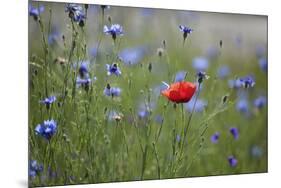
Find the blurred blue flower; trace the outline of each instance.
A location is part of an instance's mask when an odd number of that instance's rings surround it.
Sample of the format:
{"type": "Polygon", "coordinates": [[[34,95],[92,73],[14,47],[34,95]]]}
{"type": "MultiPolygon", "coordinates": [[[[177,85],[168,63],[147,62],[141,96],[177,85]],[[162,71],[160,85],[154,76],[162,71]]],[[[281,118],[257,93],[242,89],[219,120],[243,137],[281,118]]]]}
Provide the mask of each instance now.
{"type": "Polygon", "coordinates": [[[220,51],[219,51],[218,47],[214,46],[211,46],[207,48],[206,52],[206,56],[211,60],[216,59],[219,55],[220,51]]]}
{"type": "Polygon", "coordinates": [[[240,79],[236,79],[232,80],[228,80],[228,84],[230,88],[237,89],[241,87],[242,87],[243,84],[242,83],[240,79]]]}
{"type": "Polygon", "coordinates": [[[201,71],[205,71],[207,70],[209,66],[209,62],[208,59],[207,59],[204,57],[197,57],[192,60],[192,65],[194,69],[198,72],[201,71]]]}
{"type": "Polygon", "coordinates": [[[79,68],[78,72],[79,70],[79,74],[81,78],[85,78],[88,77],[89,67],[90,62],[88,61],[83,61],[78,64],[80,64],[79,68]]]}
{"type": "Polygon", "coordinates": [[[251,76],[246,76],[241,78],[240,79],[240,80],[242,84],[245,88],[253,87],[255,84],[254,78],[251,76]]]}
{"type": "Polygon", "coordinates": [[[36,176],[37,175],[41,172],[43,171],[43,165],[38,163],[36,160],[31,160],[29,164],[29,175],[31,178],[35,178],[36,176]]]}
{"type": "Polygon", "coordinates": [[[265,72],[267,72],[268,67],[268,63],[266,58],[260,58],[259,61],[259,65],[261,69],[265,72]]]}
{"type": "Polygon", "coordinates": [[[84,14],[83,10],[82,6],[81,6],[77,4],[67,4],[65,8],[65,12],[68,12],[69,14],[69,18],[70,18],[75,22],[79,23],[80,26],[84,26],[84,20],[86,19],[85,12],[84,14]]]}
{"type": "Polygon", "coordinates": [[[175,78],[175,82],[177,82],[184,81],[187,73],[186,71],[179,71],[178,73],[177,71],[175,78]]]}
{"type": "Polygon", "coordinates": [[[260,109],[266,105],[267,101],[266,97],[264,96],[260,96],[254,100],[254,105],[255,107],[260,109]]]}
{"type": "Polygon", "coordinates": [[[138,110],[138,117],[141,119],[147,118],[152,112],[152,111],[155,107],[155,103],[151,102],[149,103],[141,103],[138,110]]]}
{"type": "Polygon", "coordinates": [[[237,166],[238,161],[235,157],[231,155],[231,156],[228,157],[228,161],[230,166],[233,167],[237,166]]]}
{"type": "Polygon", "coordinates": [[[230,69],[229,66],[225,65],[224,65],[220,67],[219,68],[217,74],[219,78],[223,79],[227,77],[230,73],[230,69]]]}
{"type": "Polygon", "coordinates": [[[255,144],[252,148],[251,146],[251,151],[250,151],[252,156],[256,158],[260,158],[263,154],[263,152],[262,148],[256,145],[255,144]]]}
{"type": "Polygon", "coordinates": [[[164,120],[163,116],[159,115],[156,115],[155,117],[155,121],[160,124],[162,124],[164,120]]]}
{"type": "Polygon", "coordinates": [[[117,24],[114,24],[109,27],[105,25],[103,29],[103,32],[108,35],[111,35],[113,39],[114,40],[115,40],[117,36],[122,36],[123,34],[123,29],[121,25],[117,24]]]}
{"type": "Polygon", "coordinates": [[[256,54],[257,58],[259,58],[263,57],[266,53],[266,48],[263,46],[260,45],[256,47],[256,54]]]}
{"type": "Polygon", "coordinates": [[[38,7],[33,7],[30,3],[29,5],[29,15],[33,17],[35,19],[33,20],[38,20],[39,16],[43,11],[44,13],[44,9],[45,9],[43,5],[41,5],[38,7]]]}
{"type": "Polygon", "coordinates": [[[120,96],[121,92],[121,89],[117,87],[111,87],[108,83],[107,86],[105,88],[103,94],[104,92],[104,95],[113,97],[117,97],[120,96]]]}
{"type": "Polygon", "coordinates": [[[128,48],[127,48],[121,51],[118,55],[119,59],[126,65],[133,65],[139,63],[143,58],[146,53],[146,48],[143,46],[136,46],[138,47],[128,48]]]}
{"type": "MultiPolygon", "coordinates": [[[[197,99],[194,109],[194,112],[203,112],[208,103],[204,100],[200,99],[197,99]]],[[[187,111],[192,112],[192,110],[194,105],[195,99],[195,95],[189,102],[184,104],[184,108],[185,107],[187,111]]]]}
{"type": "Polygon", "coordinates": [[[179,143],[181,139],[181,137],[178,133],[176,136],[176,142],[178,142],[179,143]]]}
{"type": "Polygon", "coordinates": [[[53,27],[51,30],[51,32],[48,37],[48,44],[52,45],[56,43],[58,40],[60,36],[60,33],[58,29],[56,28],[58,27],[53,27]]]}
{"type": "MultiPolygon", "coordinates": [[[[83,78],[82,79],[79,75],[76,80],[77,87],[83,87],[87,92],[92,81],[92,79],[88,76],[87,76],[83,78]]],[[[94,77],[94,80],[96,80],[96,77],[94,77]]]]}
{"type": "Polygon", "coordinates": [[[231,127],[229,130],[232,135],[236,141],[239,137],[239,132],[238,128],[234,127],[231,127]]]}
{"type": "Polygon", "coordinates": [[[242,97],[237,101],[236,106],[236,110],[239,112],[246,114],[249,112],[249,107],[248,100],[244,97],[242,97]]]}
{"type": "Polygon", "coordinates": [[[49,97],[48,97],[40,101],[40,103],[45,104],[47,107],[48,109],[52,103],[56,101],[56,96],[51,96],[49,97]]]}
{"type": "Polygon", "coordinates": [[[89,55],[90,53],[91,57],[96,57],[98,52],[98,47],[96,46],[92,46],[89,50],[89,55]]]}
{"type": "Polygon", "coordinates": [[[51,120],[47,120],[42,123],[43,124],[38,124],[36,128],[35,129],[36,134],[41,136],[48,140],[50,140],[55,133],[56,133],[57,129],[57,124],[53,119],[51,120]]]}
{"type": "Polygon", "coordinates": [[[113,74],[115,74],[117,76],[121,75],[121,71],[120,68],[119,68],[117,63],[113,63],[112,65],[106,64],[107,74],[109,76],[113,74]]]}
{"type": "Polygon", "coordinates": [[[220,133],[219,132],[215,132],[210,138],[211,142],[213,143],[217,143],[219,139],[220,135],[220,133]]]}

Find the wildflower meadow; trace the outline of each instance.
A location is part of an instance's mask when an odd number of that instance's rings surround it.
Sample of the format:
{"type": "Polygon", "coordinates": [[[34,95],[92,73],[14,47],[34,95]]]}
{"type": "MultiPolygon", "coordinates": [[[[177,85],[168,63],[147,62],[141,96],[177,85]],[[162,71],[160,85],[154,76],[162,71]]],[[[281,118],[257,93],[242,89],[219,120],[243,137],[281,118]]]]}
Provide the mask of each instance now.
{"type": "Polygon", "coordinates": [[[160,179],[237,174],[267,172],[267,91],[268,87],[267,60],[267,16],[175,10],[76,4],[30,1],[28,6],[29,18],[29,126],[29,187],[160,179]]]}

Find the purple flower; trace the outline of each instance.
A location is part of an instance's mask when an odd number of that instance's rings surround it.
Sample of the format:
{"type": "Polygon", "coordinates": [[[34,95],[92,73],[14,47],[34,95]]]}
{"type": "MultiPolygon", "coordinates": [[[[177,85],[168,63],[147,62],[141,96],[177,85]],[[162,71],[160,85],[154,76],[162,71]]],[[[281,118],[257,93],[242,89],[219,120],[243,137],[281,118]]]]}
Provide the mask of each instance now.
{"type": "Polygon", "coordinates": [[[234,139],[236,139],[236,141],[239,137],[239,132],[237,128],[235,127],[231,127],[229,130],[232,135],[233,135],[234,139]]]}
{"type": "Polygon", "coordinates": [[[182,33],[183,31],[183,35],[184,41],[187,37],[189,33],[190,35],[193,31],[194,30],[186,26],[180,25],[179,24],[179,28],[182,33]]]}
{"type": "Polygon", "coordinates": [[[178,142],[179,143],[181,139],[181,137],[178,133],[176,136],[176,142],[178,142]]]}
{"type": "Polygon", "coordinates": [[[33,17],[35,21],[37,21],[40,15],[44,10],[44,6],[42,5],[41,4],[38,8],[34,7],[30,4],[29,7],[29,15],[33,17]]]}
{"type": "Polygon", "coordinates": [[[223,79],[227,77],[230,73],[230,70],[228,66],[226,65],[222,65],[224,66],[221,66],[218,70],[217,74],[219,78],[223,79]]]}
{"type": "MultiPolygon", "coordinates": [[[[89,87],[92,81],[90,77],[89,79],[89,76],[87,76],[84,78],[82,78],[78,76],[76,80],[76,83],[78,87],[83,87],[87,92],[89,89],[89,87]]],[[[94,77],[94,80],[96,80],[96,77],[94,77]]]]}
{"type": "Polygon", "coordinates": [[[229,87],[234,89],[238,89],[238,88],[242,87],[243,84],[240,79],[237,79],[233,80],[229,80],[228,83],[229,87]]]}
{"type": "Polygon", "coordinates": [[[85,78],[88,77],[89,68],[88,67],[90,63],[89,61],[82,61],[81,63],[80,61],[79,71],[78,69],[79,73],[79,74],[81,78],[85,78]]]}
{"type": "Polygon", "coordinates": [[[123,29],[121,25],[117,24],[114,24],[109,27],[105,25],[103,29],[103,32],[108,35],[111,35],[113,39],[114,40],[115,40],[117,36],[122,36],[123,34],[123,29]]]}
{"type": "Polygon", "coordinates": [[[215,132],[211,137],[210,139],[212,143],[217,143],[219,139],[220,135],[220,133],[219,132],[215,132]]]}
{"type": "Polygon", "coordinates": [[[119,68],[117,63],[113,63],[112,65],[106,64],[107,74],[109,76],[113,74],[115,74],[117,76],[121,75],[121,71],[120,68],[119,68]]]}
{"type": "Polygon", "coordinates": [[[131,48],[126,48],[119,53],[118,56],[121,61],[126,65],[133,65],[137,64],[142,60],[144,56],[147,52],[146,48],[143,46],[139,46],[131,48]]]}
{"type": "Polygon", "coordinates": [[[251,76],[246,76],[241,78],[240,79],[240,80],[242,84],[245,88],[253,87],[255,84],[254,78],[251,76]]]}
{"type": "Polygon", "coordinates": [[[36,160],[31,160],[29,163],[29,175],[31,178],[35,178],[36,176],[37,175],[41,172],[43,171],[43,165],[38,163],[36,160]]]}
{"type": "Polygon", "coordinates": [[[57,124],[53,119],[51,120],[47,120],[42,123],[43,124],[38,124],[36,128],[35,129],[36,134],[41,136],[48,140],[50,140],[56,132],[57,130],[57,124]]]}
{"type": "MultiPolygon", "coordinates": [[[[203,112],[208,103],[204,100],[200,99],[197,99],[194,109],[194,112],[203,112]]],[[[189,102],[184,104],[184,108],[185,107],[187,111],[192,112],[193,106],[194,106],[195,98],[194,96],[189,102]]]]}
{"type": "Polygon", "coordinates": [[[241,100],[240,98],[236,104],[236,107],[237,111],[241,112],[242,113],[248,113],[249,111],[249,107],[248,100],[246,98],[242,97],[241,96],[241,100]]]}
{"type": "Polygon", "coordinates": [[[200,70],[197,74],[198,79],[198,83],[201,84],[202,83],[204,79],[208,79],[209,77],[205,72],[201,71],[200,70]]]}
{"type": "Polygon", "coordinates": [[[201,71],[205,71],[207,70],[209,66],[209,62],[208,59],[207,59],[204,57],[197,57],[192,60],[192,65],[194,69],[198,72],[201,71]]]}
{"type": "Polygon", "coordinates": [[[151,102],[152,103],[146,104],[148,103],[141,103],[141,105],[139,107],[138,113],[138,117],[141,119],[147,118],[152,112],[155,107],[155,104],[151,102]]]}
{"type": "Polygon", "coordinates": [[[260,96],[254,100],[254,105],[255,107],[260,109],[266,105],[267,100],[265,96],[260,96]]]}
{"type": "Polygon", "coordinates": [[[40,101],[40,103],[45,104],[47,108],[48,109],[52,103],[54,103],[56,100],[56,96],[51,96],[49,97],[48,97],[40,101]]]}
{"type": "Polygon", "coordinates": [[[85,21],[86,17],[84,11],[83,13],[83,9],[82,6],[75,4],[67,4],[65,8],[65,12],[68,12],[69,14],[69,18],[70,18],[75,22],[79,23],[80,26],[84,26],[85,21]]]}
{"type": "Polygon", "coordinates": [[[184,81],[185,78],[187,73],[186,71],[179,71],[178,73],[177,71],[175,78],[175,82],[177,82],[184,81]]]}
{"type": "Polygon", "coordinates": [[[259,65],[261,69],[265,72],[267,72],[268,67],[268,63],[266,58],[260,58],[259,61],[259,65]]]}
{"type": "Polygon", "coordinates": [[[104,95],[113,97],[117,97],[120,96],[121,93],[121,89],[117,87],[111,87],[110,84],[107,84],[107,85],[104,90],[104,95]]]}
{"type": "Polygon", "coordinates": [[[232,155],[228,157],[228,161],[230,166],[233,167],[237,166],[238,160],[232,155]]]}

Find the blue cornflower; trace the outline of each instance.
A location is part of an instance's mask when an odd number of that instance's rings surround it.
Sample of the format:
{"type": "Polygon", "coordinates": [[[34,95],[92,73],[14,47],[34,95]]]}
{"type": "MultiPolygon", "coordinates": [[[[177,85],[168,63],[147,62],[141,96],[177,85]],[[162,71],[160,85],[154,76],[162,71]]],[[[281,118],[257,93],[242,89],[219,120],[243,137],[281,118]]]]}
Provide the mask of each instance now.
{"type": "Polygon", "coordinates": [[[155,104],[151,102],[151,103],[148,104],[142,103],[141,104],[139,107],[138,113],[138,117],[141,119],[146,118],[150,115],[152,111],[155,107],[155,104]]]}
{"type": "Polygon", "coordinates": [[[261,69],[265,72],[267,72],[268,67],[268,63],[266,58],[260,58],[259,61],[259,65],[261,69]]]}
{"type": "Polygon", "coordinates": [[[212,143],[217,143],[219,139],[220,135],[220,133],[219,132],[215,132],[211,137],[210,139],[212,143]]]}
{"type": "MultiPolygon", "coordinates": [[[[82,78],[78,76],[76,80],[76,83],[78,87],[83,87],[87,92],[92,81],[92,79],[88,76],[84,78],[82,78]]],[[[94,79],[96,79],[95,76],[94,79]]]]}
{"type": "Polygon", "coordinates": [[[36,176],[37,175],[41,172],[43,171],[43,165],[41,164],[37,164],[39,163],[35,160],[31,160],[29,164],[29,175],[31,178],[35,178],[36,176]]]}
{"type": "Polygon", "coordinates": [[[201,71],[200,70],[197,74],[198,82],[200,85],[202,83],[204,79],[208,79],[209,77],[205,72],[201,71]]]}
{"type": "Polygon", "coordinates": [[[183,33],[184,42],[187,37],[189,33],[190,35],[193,31],[194,30],[186,26],[180,25],[179,24],[179,28],[182,33],[183,31],[183,33]]]}
{"type": "Polygon", "coordinates": [[[52,120],[47,120],[42,123],[43,124],[38,124],[36,128],[35,129],[36,134],[41,136],[47,139],[48,140],[50,140],[55,133],[56,133],[57,129],[57,125],[56,120],[55,122],[52,118],[52,120]]]}
{"type": "Polygon", "coordinates": [[[103,32],[108,35],[111,35],[113,39],[114,40],[115,40],[117,36],[122,36],[123,34],[123,29],[121,25],[117,24],[113,24],[109,29],[109,27],[105,25],[103,29],[103,32]]]}
{"type": "Polygon", "coordinates": [[[158,114],[158,115],[155,116],[155,120],[157,123],[162,124],[164,120],[163,116],[158,114]]]}
{"type": "Polygon", "coordinates": [[[236,110],[242,113],[248,113],[249,111],[249,107],[248,100],[246,98],[242,97],[237,101],[236,106],[236,110]]]}
{"type": "Polygon", "coordinates": [[[113,74],[117,75],[117,76],[121,75],[121,71],[120,68],[119,68],[117,63],[113,63],[112,65],[106,64],[107,74],[109,76],[113,74]]]}
{"type": "Polygon", "coordinates": [[[207,59],[204,57],[195,57],[192,61],[192,66],[197,72],[201,71],[205,71],[207,70],[209,66],[209,62],[208,59],[207,59]]]}
{"type": "Polygon", "coordinates": [[[251,148],[251,152],[250,150],[252,156],[256,158],[260,158],[263,154],[263,152],[262,148],[256,145],[255,145],[251,148]]]}
{"type": "Polygon", "coordinates": [[[228,157],[228,161],[230,166],[233,167],[237,166],[238,160],[232,155],[228,157]]]}
{"type": "Polygon", "coordinates": [[[175,82],[177,82],[184,81],[187,73],[186,71],[179,71],[178,73],[177,71],[175,78],[175,82]]]}
{"type": "Polygon", "coordinates": [[[80,26],[84,26],[85,21],[86,17],[84,11],[83,13],[83,9],[82,6],[75,4],[67,4],[65,8],[65,12],[68,12],[69,14],[69,18],[70,18],[75,22],[79,23],[80,26]]]}
{"type": "Polygon", "coordinates": [[[56,101],[56,96],[52,96],[45,98],[45,99],[40,101],[40,103],[44,104],[48,107],[47,108],[51,107],[49,106],[56,101]]]}
{"type": "Polygon", "coordinates": [[[113,97],[117,97],[120,96],[121,93],[121,89],[117,87],[111,87],[110,84],[107,84],[107,85],[104,90],[104,95],[113,97]]]}
{"type": "Polygon", "coordinates": [[[40,15],[44,10],[45,9],[43,5],[40,5],[38,8],[34,7],[30,4],[29,7],[29,15],[33,17],[35,21],[36,20],[37,21],[40,15]]]}
{"type": "Polygon", "coordinates": [[[236,79],[232,80],[228,80],[228,84],[230,88],[238,89],[238,88],[242,87],[243,84],[241,80],[239,79],[236,79]]]}
{"type": "Polygon", "coordinates": [[[266,105],[267,100],[265,96],[260,96],[254,100],[254,105],[255,107],[260,109],[266,105]]]}
{"type": "Polygon", "coordinates": [[[223,79],[227,77],[230,73],[230,69],[229,66],[225,65],[224,65],[222,66],[221,66],[218,70],[217,74],[219,78],[223,79]]]}
{"type": "Polygon", "coordinates": [[[89,53],[92,57],[96,57],[98,52],[98,47],[97,46],[93,46],[89,49],[89,53]]]}
{"type": "Polygon", "coordinates": [[[232,135],[236,141],[239,137],[239,132],[238,128],[234,127],[231,127],[229,130],[232,135]]]}
{"type": "Polygon", "coordinates": [[[81,63],[80,61],[79,71],[78,69],[80,77],[83,78],[87,77],[88,76],[89,68],[89,61],[82,61],[81,63]]]}
{"type": "Polygon", "coordinates": [[[240,78],[240,82],[241,81],[243,86],[246,88],[253,87],[255,84],[255,82],[252,76],[247,76],[240,78]]]}
{"type": "Polygon", "coordinates": [[[142,60],[144,56],[147,52],[146,48],[143,46],[136,46],[138,47],[127,48],[121,51],[118,55],[119,59],[126,65],[134,65],[138,63],[142,60]]]}
{"type": "MultiPolygon", "coordinates": [[[[207,105],[208,104],[205,100],[199,99],[197,99],[194,109],[194,112],[203,112],[203,111],[207,105]]],[[[184,104],[184,108],[185,107],[187,111],[192,112],[193,106],[194,106],[195,98],[194,96],[189,102],[184,104]]]]}
{"type": "Polygon", "coordinates": [[[48,43],[51,45],[56,43],[60,36],[60,34],[57,28],[58,27],[53,27],[50,34],[49,33],[48,39],[48,43]]]}
{"type": "Polygon", "coordinates": [[[178,133],[176,136],[176,142],[178,142],[179,143],[181,139],[181,137],[178,133]]]}

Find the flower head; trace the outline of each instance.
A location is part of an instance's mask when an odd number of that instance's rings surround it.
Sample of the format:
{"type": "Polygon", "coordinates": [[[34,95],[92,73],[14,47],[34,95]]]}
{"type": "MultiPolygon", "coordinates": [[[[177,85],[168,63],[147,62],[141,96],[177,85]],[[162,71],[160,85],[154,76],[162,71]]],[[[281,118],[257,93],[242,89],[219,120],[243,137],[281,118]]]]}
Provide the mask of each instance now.
{"type": "Polygon", "coordinates": [[[243,97],[239,99],[236,104],[236,108],[238,112],[244,113],[248,113],[249,111],[249,107],[248,100],[245,98],[243,97]]]}
{"type": "Polygon", "coordinates": [[[44,8],[45,9],[43,5],[40,5],[38,8],[34,7],[30,4],[29,7],[29,15],[33,17],[35,21],[37,21],[41,13],[44,12],[44,8]]]}
{"type": "Polygon", "coordinates": [[[78,69],[80,77],[84,78],[88,76],[89,68],[88,69],[89,63],[88,61],[84,61],[80,63],[79,70],[78,69]]]}
{"type": "Polygon", "coordinates": [[[219,132],[215,132],[211,137],[210,139],[212,143],[217,143],[219,139],[220,135],[220,133],[219,132]]]}
{"type": "Polygon", "coordinates": [[[263,108],[266,104],[267,100],[265,96],[260,96],[254,100],[254,106],[259,109],[263,108]]]}
{"type": "Polygon", "coordinates": [[[117,24],[114,24],[109,27],[105,25],[103,29],[103,32],[108,35],[111,35],[113,39],[114,40],[115,40],[117,36],[122,36],[123,34],[123,29],[121,25],[117,24]]]}
{"type": "Polygon", "coordinates": [[[259,65],[261,69],[265,72],[267,72],[268,67],[268,63],[266,58],[260,58],[259,61],[259,65]]]}
{"type": "MultiPolygon", "coordinates": [[[[87,92],[89,89],[89,87],[92,81],[92,79],[88,76],[84,78],[82,78],[78,76],[76,80],[76,83],[78,87],[83,87],[87,92]]],[[[95,77],[94,79],[96,79],[95,77]]]]}
{"type": "Polygon", "coordinates": [[[107,74],[109,76],[113,74],[115,74],[117,76],[121,75],[121,71],[120,68],[119,68],[117,63],[113,63],[112,65],[106,64],[107,74]]]}
{"type": "Polygon", "coordinates": [[[178,133],[176,136],[176,142],[178,142],[179,143],[181,139],[181,137],[178,133]]]}
{"type": "Polygon", "coordinates": [[[185,71],[179,71],[178,73],[177,71],[175,78],[175,82],[177,82],[184,81],[187,74],[187,72],[185,71]]]}
{"type": "Polygon", "coordinates": [[[110,84],[107,84],[107,85],[104,90],[104,95],[113,97],[117,97],[120,96],[121,93],[121,89],[117,87],[111,87],[110,84]]]}
{"type": "Polygon", "coordinates": [[[47,108],[51,107],[49,106],[56,101],[56,96],[51,96],[49,97],[48,97],[40,101],[40,103],[44,104],[48,107],[47,108]]]}
{"type": "Polygon", "coordinates": [[[209,77],[205,72],[201,71],[200,70],[197,74],[198,79],[198,83],[201,84],[202,83],[204,79],[208,79],[209,77]]]}
{"type": "Polygon", "coordinates": [[[31,160],[29,164],[29,175],[31,178],[35,178],[36,176],[37,175],[41,172],[43,171],[43,165],[38,163],[36,160],[31,160]]]}
{"type": "Polygon", "coordinates": [[[65,12],[68,12],[69,14],[69,18],[73,20],[75,22],[79,23],[80,26],[84,26],[85,21],[86,17],[84,11],[83,13],[83,9],[82,6],[75,4],[67,4],[65,8],[65,12]]]}
{"type": "Polygon", "coordinates": [[[194,105],[195,101],[195,97],[193,97],[189,103],[184,104],[185,107],[188,112],[192,112],[193,110],[193,106],[194,108],[194,112],[203,112],[208,103],[207,102],[207,101],[201,99],[197,99],[196,102],[195,107],[194,105]]]}
{"type": "Polygon", "coordinates": [[[243,84],[241,80],[239,79],[235,79],[231,80],[228,80],[228,84],[230,88],[237,89],[241,87],[242,87],[243,84]]]}
{"type": "Polygon", "coordinates": [[[239,137],[239,130],[235,127],[231,127],[229,130],[232,135],[234,138],[235,139],[237,140],[239,137]]]}
{"type": "Polygon", "coordinates": [[[218,70],[217,74],[219,78],[223,79],[227,77],[230,73],[230,70],[228,66],[226,65],[222,65],[224,66],[221,66],[218,70]]]}
{"type": "Polygon", "coordinates": [[[139,107],[138,113],[138,117],[141,119],[147,118],[152,112],[152,111],[155,107],[155,103],[151,102],[149,103],[141,103],[139,107]]]}
{"type": "Polygon", "coordinates": [[[228,161],[230,166],[233,167],[237,166],[238,160],[232,155],[228,157],[228,161]]]}
{"type": "Polygon", "coordinates": [[[188,27],[183,25],[179,25],[179,28],[182,33],[183,31],[183,35],[184,41],[187,37],[189,33],[190,35],[193,31],[194,30],[188,27]]]}
{"type": "Polygon", "coordinates": [[[48,140],[50,140],[55,133],[56,133],[57,129],[57,124],[53,119],[51,120],[47,120],[42,123],[43,124],[38,124],[36,128],[35,129],[36,134],[41,136],[48,140]]]}
{"type": "Polygon", "coordinates": [[[118,56],[122,62],[126,65],[134,65],[138,63],[142,60],[144,56],[147,52],[146,48],[142,46],[136,46],[138,47],[128,48],[127,48],[121,51],[118,55],[118,56]]]}
{"type": "Polygon", "coordinates": [[[178,103],[185,103],[189,101],[190,101],[196,90],[196,85],[190,82],[186,82],[182,81],[183,82],[176,82],[172,84],[166,89],[161,91],[161,94],[168,98],[170,101],[178,103]]]}
{"type": "Polygon", "coordinates": [[[194,69],[198,72],[201,71],[205,71],[207,70],[209,66],[209,62],[208,59],[207,59],[204,57],[197,57],[192,60],[192,65],[194,69]]]}
{"type": "Polygon", "coordinates": [[[245,88],[253,87],[255,84],[255,82],[252,76],[246,76],[241,78],[240,79],[240,80],[242,84],[245,88]]]}

